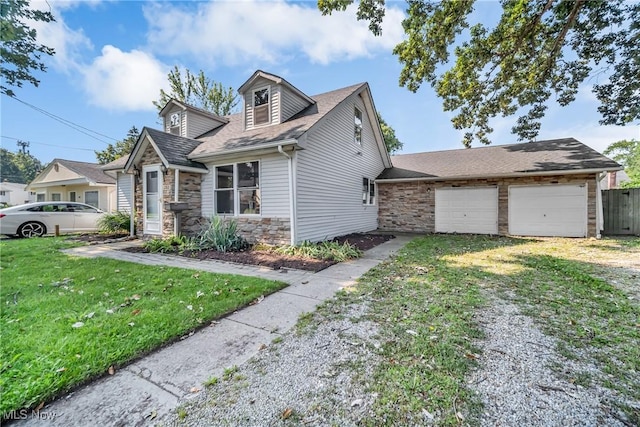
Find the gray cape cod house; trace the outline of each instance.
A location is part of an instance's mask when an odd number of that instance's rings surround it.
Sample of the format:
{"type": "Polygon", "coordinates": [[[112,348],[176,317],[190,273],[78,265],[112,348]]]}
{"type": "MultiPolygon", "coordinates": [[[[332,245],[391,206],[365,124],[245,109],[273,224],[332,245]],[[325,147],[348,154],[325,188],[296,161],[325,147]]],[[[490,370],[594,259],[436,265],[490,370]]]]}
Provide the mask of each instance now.
{"type": "Polygon", "coordinates": [[[137,234],[147,237],[197,233],[206,221],[213,216],[236,220],[245,239],[275,244],[296,244],[306,240],[317,241],[355,232],[365,232],[378,229],[388,231],[479,233],[483,234],[586,237],[598,235],[602,227],[599,183],[607,171],[620,170],[621,166],[572,138],[512,145],[388,156],[369,85],[361,83],[310,97],[280,76],[258,70],[238,89],[242,100],[242,112],[222,117],[171,99],[160,112],[163,130],[144,128],[130,155],[104,167],[117,175],[118,209],[134,212],[137,234]]]}

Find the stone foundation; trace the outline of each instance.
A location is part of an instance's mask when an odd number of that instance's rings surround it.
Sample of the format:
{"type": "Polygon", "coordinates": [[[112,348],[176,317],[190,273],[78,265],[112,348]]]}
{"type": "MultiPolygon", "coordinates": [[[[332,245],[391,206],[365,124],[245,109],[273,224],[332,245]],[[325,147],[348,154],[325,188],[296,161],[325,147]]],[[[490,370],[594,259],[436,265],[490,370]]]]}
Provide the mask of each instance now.
{"type": "Polygon", "coordinates": [[[443,187],[451,187],[498,186],[498,235],[508,235],[509,226],[508,221],[508,190],[510,185],[563,184],[588,184],[587,193],[588,197],[587,206],[588,213],[587,236],[592,237],[597,236],[596,215],[596,174],[580,174],[576,175],[542,176],[488,179],[433,181],[423,181],[388,183],[377,182],[379,206],[378,218],[379,229],[383,231],[400,232],[414,232],[431,233],[435,232],[435,189],[443,187]]]}
{"type": "Polygon", "coordinates": [[[290,222],[288,218],[263,218],[241,217],[223,217],[224,220],[235,220],[238,226],[238,230],[242,236],[251,244],[258,243],[264,243],[272,245],[286,245],[290,244],[291,235],[290,228],[290,222]]]}

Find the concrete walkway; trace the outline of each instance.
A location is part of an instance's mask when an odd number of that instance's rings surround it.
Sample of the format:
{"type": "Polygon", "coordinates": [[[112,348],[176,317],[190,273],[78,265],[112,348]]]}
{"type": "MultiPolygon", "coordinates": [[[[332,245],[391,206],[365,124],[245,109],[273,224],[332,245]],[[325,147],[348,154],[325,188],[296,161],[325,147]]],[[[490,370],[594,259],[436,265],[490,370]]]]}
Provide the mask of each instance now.
{"type": "Polygon", "coordinates": [[[366,252],[362,258],[337,264],[317,273],[297,270],[277,270],[218,261],[202,261],[173,256],[124,252],[115,249],[131,246],[132,242],[78,247],[65,251],[71,255],[90,257],[103,257],[152,265],[171,266],[211,272],[254,276],[286,282],[289,286],[267,297],[260,303],[240,310],[201,330],[187,338],[153,353],[117,371],[115,375],[102,378],[42,408],[38,417],[28,416],[14,425],[93,426],[139,426],[160,423],[183,401],[194,396],[204,388],[203,383],[213,377],[220,377],[225,368],[244,363],[259,351],[262,345],[267,345],[276,337],[293,327],[301,314],[312,311],[323,301],[332,297],[338,290],[353,285],[360,276],[400,249],[412,239],[408,236],[399,236],[366,252]]]}

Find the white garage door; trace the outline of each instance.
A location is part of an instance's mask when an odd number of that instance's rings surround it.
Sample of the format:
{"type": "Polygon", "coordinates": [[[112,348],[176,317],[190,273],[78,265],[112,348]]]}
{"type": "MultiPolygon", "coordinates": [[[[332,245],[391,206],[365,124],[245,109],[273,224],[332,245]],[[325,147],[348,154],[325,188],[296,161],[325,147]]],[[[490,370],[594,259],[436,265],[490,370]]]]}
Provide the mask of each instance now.
{"type": "Polygon", "coordinates": [[[538,236],[586,237],[587,233],[587,199],[586,184],[581,185],[552,185],[530,186],[514,186],[509,188],[509,233],[513,235],[538,236]]]}
{"type": "Polygon", "coordinates": [[[435,232],[450,233],[498,234],[498,191],[496,187],[482,187],[480,188],[437,188],[435,195],[435,232]]]}

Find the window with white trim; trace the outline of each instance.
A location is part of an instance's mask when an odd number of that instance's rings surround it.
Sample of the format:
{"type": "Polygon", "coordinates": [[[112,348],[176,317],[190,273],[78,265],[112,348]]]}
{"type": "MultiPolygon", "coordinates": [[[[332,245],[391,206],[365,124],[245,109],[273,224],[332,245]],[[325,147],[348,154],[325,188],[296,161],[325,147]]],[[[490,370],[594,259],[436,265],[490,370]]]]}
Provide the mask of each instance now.
{"type": "Polygon", "coordinates": [[[269,87],[253,90],[253,124],[255,125],[268,124],[270,121],[270,91],[269,87]]]}
{"type": "Polygon", "coordinates": [[[214,198],[216,214],[241,215],[259,215],[261,212],[260,188],[259,183],[259,161],[244,162],[220,166],[215,167],[215,193],[214,198]]]}
{"type": "Polygon", "coordinates": [[[354,107],[354,140],[357,144],[361,145],[362,143],[362,112],[356,107],[354,107]]]}
{"type": "Polygon", "coordinates": [[[88,205],[94,206],[95,208],[99,208],[99,191],[85,191],[84,194],[84,199],[85,197],[84,203],[88,205]]]}
{"type": "Polygon", "coordinates": [[[61,193],[51,193],[51,201],[61,201],[61,193]]]}
{"type": "Polygon", "coordinates": [[[36,196],[36,200],[37,202],[41,202],[45,201],[45,198],[46,194],[44,193],[37,193],[36,196]]]}
{"type": "Polygon", "coordinates": [[[371,179],[365,177],[363,178],[362,191],[362,203],[365,205],[375,205],[376,190],[375,186],[375,182],[371,179]]]}
{"type": "Polygon", "coordinates": [[[170,115],[169,120],[169,125],[170,133],[176,135],[180,136],[181,132],[181,113],[179,112],[175,112],[170,115]]]}

